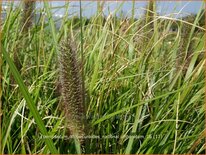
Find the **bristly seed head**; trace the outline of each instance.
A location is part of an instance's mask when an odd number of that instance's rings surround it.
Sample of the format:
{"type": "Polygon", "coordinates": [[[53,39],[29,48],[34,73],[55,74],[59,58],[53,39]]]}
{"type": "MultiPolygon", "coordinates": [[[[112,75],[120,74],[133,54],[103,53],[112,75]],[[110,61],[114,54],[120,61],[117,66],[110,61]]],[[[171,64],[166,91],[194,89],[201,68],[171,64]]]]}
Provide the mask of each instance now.
{"type": "Polygon", "coordinates": [[[65,111],[66,121],[67,121],[69,130],[72,136],[77,136],[81,143],[83,142],[83,138],[85,135],[85,119],[86,115],[84,110],[83,99],[83,95],[82,82],[80,71],[80,67],[78,63],[77,58],[76,50],[74,42],[70,39],[65,40],[67,41],[62,41],[60,47],[58,58],[59,64],[59,77],[61,88],[61,95],[62,99],[61,100],[63,103],[65,107],[65,111]]]}

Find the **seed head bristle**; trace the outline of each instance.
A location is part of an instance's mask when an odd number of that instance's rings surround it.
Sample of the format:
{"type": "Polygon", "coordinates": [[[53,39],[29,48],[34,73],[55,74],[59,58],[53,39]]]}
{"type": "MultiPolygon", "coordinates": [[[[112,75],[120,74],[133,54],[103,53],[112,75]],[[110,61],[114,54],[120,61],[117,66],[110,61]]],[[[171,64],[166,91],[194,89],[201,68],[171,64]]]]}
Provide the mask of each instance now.
{"type": "Polygon", "coordinates": [[[61,86],[61,93],[62,101],[65,107],[65,113],[66,119],[70,133],[73,136],[77,136],[81,143],[83,142],[83,138],[85,134],[85,117],[86,117],[84,109],[83,100],[83,96],[82,81],[80,71],[80,67],[77,60],[76,50],[74,42],[69,39],[61,42],[58,61],[59,59],[59,78],[61,86]]]}

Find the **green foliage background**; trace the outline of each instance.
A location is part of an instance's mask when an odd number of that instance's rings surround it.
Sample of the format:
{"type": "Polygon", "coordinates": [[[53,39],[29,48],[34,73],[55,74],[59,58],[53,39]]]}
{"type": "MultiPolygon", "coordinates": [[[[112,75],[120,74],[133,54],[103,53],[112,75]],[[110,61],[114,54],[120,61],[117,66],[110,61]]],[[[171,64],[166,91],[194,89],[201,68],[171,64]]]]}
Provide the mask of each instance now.
{"type": "MultiPolygon", "coordinates": [[[[203,133],[204,129],[204,65],[205,61],[203,56],[204,48],[204,11],[200,10],[198,14],[189,16],[182,19],[158,15],[155,11],[155,2],[148,5],[150,12],[140,19],[118,17],[114,16],[120,9],[115,10],[114,14],[104,18],[100,7],[98,12],[89,19],[82,18],[82,22],[76,17],[68,19],[66,13],[63,17],[60,28],[55,28],[56,20],[52,18],[51,13],[52,9],[47,2],[44,2],[45,15],[42,10],[35,10],[41,14],[38,21],[25,32],[22,26],[23,15],[21,11],[22,5],[12,11],[12,5],[7,11],[7,15],[1,27],[2,31],[2,37],[1,41],[3,54],[2,70],[3,74],[2,83],[3,94],[2,99],[2,143],[1,152],[10,154],[17,153],[78,153],[79,151],[74,141],[68,137],[62,106],[58,90],[58,61],[57,57],[61,40],[71,36],[77,44],[78,57],[81,64],[81,40],[83,40],[84,78],[86,93],[87,118],[90,123],[90,136],[85,147],[81,151],[85,153],[139,153],[143,154],[166,153],[203,153],[204,149],[203,133]],[[80,30],[81,25],[83,29],[81,34],[80,30]]],[[[68,3],[64,9],[69,10],[68,3]]],[[[104,3],[98,3],[99,7],[104,3]]]]}

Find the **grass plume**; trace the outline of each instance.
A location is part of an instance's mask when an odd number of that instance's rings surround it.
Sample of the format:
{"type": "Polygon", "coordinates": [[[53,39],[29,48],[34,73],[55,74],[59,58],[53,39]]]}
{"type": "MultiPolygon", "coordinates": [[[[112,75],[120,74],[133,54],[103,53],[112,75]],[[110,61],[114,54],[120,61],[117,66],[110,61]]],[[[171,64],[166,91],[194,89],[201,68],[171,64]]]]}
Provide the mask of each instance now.
{"type": "Polygon", "coordinates": [[[86,134],[84,130],[85,126],[85,110],[83,104],[84,98],[83,100],[83,95],[84,93],[82,87],[82,83],[80,71],[80,67],[77,60],[76,52],[76,48],[74,42],[70,39],[65,40],[67,41],[62,41],[60,48],[59,57],[59,77],[61,88],[60,93],[61,91],[62,102],[65,107],[65,111],[66,119],[70,133],[72,136],[79,137],[80,142],[82,143],[83,141],[82,137],[86,134]]]}
{"type": "Polygon", "coordinates": [[[32,21],[34,14],[35,1],[33,0],[24,0],[24,6],[22,20],[23,30],[24,32],[28,32],[29,28],[30,29],[32,25],[32,21]]]}

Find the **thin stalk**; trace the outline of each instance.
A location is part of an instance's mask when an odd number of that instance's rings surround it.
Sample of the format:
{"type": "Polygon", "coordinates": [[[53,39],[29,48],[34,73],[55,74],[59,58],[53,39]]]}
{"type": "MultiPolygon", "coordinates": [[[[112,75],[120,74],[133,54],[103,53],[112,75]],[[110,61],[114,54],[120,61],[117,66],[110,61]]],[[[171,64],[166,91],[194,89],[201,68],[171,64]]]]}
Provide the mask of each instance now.
{"type": "MultiPolygon", "coordinates": [[[[2,152],[2,136],[1,132],[2,134],[1,128],[2,130],[1,122],[2,124],[2,103],[1,99],[2,95],[2,81],[1,83],[2,75],[2,69],[1,71],[2,65],[2,51],[0,50],[0,152],[2,152]]],[[[1,16],[2,8],[2,4],[0,1],[0,14],[1,16]]],[[[1,26],[0,28],[0,43],[2,38],[1,35],[1,26]]],[[[0,20],[0,26],[1,24],[1,18],[0,20]]],[[[0,49],[1,49],[1,43],[0,45],[0,49]]]]}
{"type": "Polygon", "coordinates": [[[180,93],[178,93],[178,98],[176,108],[176,121],[175,134],[175,139],[173,149],[173,153],[171,154],[175,154],[177,142],[178,130],[178,124],[179,116],[178,118],[179,114],[178,116],[179,112],[179,106],[180,102],[179,104],[180,100],[180,93]]]}
{"type": "MultiPolygon", "coordinates": [[[[204,105],[205,115],[205,125],[206,123],[206,86],[205,89],[205,101],[204,105]]],[[[206,130],[204,130],[204,138],[206,142],[206,130]]],[[[205,41],[205,46],[204,46],[206,50],[206,39],[204,39],[205,41]]],[[[205,52],[204,57],[206,59],[206,51],[205,50],[204,54],[205,52]]],[[[206,69],[206,60],[204,65],[205,65],[205,71],[206,69]]],[[[205,21],[205,30],[206,28],[206,19],[205,21]]],[[[205,81],[206,79],[206,71],[205,73],[205,81]]],[[[206,144],[205,146],[205,154],[206,152],[206,144]]],[[[205,12],[205,17],[206,15],[206,10],[205,12]]],[[[205,2],[205,6],[206,8],[206,4],[205,2]]]]}
{"type": "Polygon", "coordinates": [[[85,79],[84,74],[84,61],[83,46],[84,42],[83,37],[83,28],[82,23],[83,25],[82,20],[82,11],[81,7],[82,9],[81,0],[80,1],[80,23],[81,29],[80,33],[81,37],[81,59],[82,67],[81,65],[82,69],[81,71],[82,77],[82,85],[83,99],[83,105],[85,105],[85,88],[84,83],[85,79]]]}
{"type": "MultiPolygon", "coordinates": [[[[86,104],[85,101],[85,86],[84,81],[85,83],[84,70],[84,55],[83,51],[84,53],[83,49],[84,51],[83,47],[84,41],[83,36],[84,38],[83,33],[83,29],[82,14],[82,7],[81,0],[80,1],[80,9],[79,7],[80,11],[80,23],[81,31],[80,29],[81,45],[80,43],[81,48],[80,46],[81,50],[80,48],[81,54],[81,66],[82,64],[81,68],[82,84],[82,96],[85,113],[86,113],[86,107],[88,107],[84,104],[86,104]]],[[[89,144],[87,140],[86,145],[87,145],[86,148],[88,148],[89,144]]],[[[78,152],[78,147],[76,148],[77,150],[78,152]]],[[[76,144],[75,146],[77,146],[76,144]]]]}
{"type": "Polygon", "coordinates": [[[135,22],[134,21],[135,11],[135,0],[133,0],[132,3],[132,18],[131,23],[135,22]]]}

